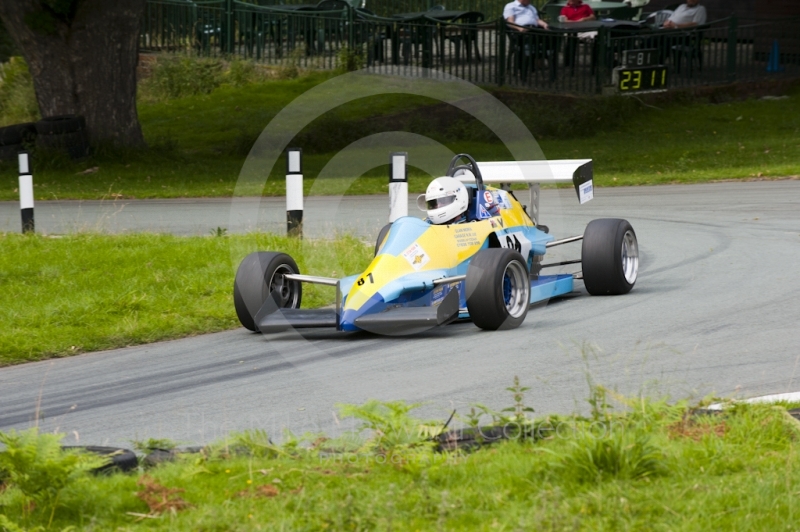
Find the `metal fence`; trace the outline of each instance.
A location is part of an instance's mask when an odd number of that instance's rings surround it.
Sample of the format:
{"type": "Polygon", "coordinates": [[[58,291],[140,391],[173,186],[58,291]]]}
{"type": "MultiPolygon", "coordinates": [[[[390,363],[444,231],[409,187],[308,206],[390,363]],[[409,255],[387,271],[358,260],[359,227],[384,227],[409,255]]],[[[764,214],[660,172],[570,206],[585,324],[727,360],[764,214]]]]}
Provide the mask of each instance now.
{"type": "MultiPolygon", "coordinates": [[[[470,11],[482,12],[488,18],[495,18],[500,17],[508,0],[342,0],[352,7],[366,9],[378,16],[387,17],[400,13],[424,12],[433,9],[446,6],[447,10],[470,11]]],[[[305,4],[310,0],[249,0],[248,3],[264,6],[292,5],[305,4]]],[[[548,0],[535,0],[531,2],[539,9],[548,0]]]]}
{"type": "MultiPolygon", "coordinates": [[[[650,50],[658,64],[665,65],[663,84],[656,88],[671,88],[800,75],[800,39],[796,33],[797,21],[753,21],[741,26],[733,17],[688,30],[643,29],[633,24],[599,28],[597,32],[580,32],[567,29],[516,31],[499,18],[487,22],[473,10],[435,12],[402,18],[379,16],[365,9],[348,7],[339,0],[328,0],[318,6],[303,4],[265,5],[235,0],[196,1],[182,0],[149,0],[140,40],[142,51],[164,51],[209,56],[240,57],[271,65],[292,65],[302,68],[332,69],[349,56],[379,72],[428,75],[448,73],[478,84],[501,85],[544,91],[580,93],[603,93],[619,86],[617,77],[625,54],[635,50],[650,50]]],[[[402,3],[400,9],[413,8],[402,3]]]]}

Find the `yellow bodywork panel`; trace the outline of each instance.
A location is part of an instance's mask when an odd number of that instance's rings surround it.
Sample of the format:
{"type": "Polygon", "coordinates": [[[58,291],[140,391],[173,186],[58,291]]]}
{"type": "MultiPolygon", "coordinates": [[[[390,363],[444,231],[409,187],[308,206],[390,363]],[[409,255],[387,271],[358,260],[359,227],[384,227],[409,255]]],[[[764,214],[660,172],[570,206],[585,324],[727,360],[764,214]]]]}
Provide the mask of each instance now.
{"type": "Polygon", "coordinates": [[[397,256],[382,253],[377,256],[353,285],[345,301],[344,309],[358,309],[388,283],[415,272],[454,268],[476,254],[490,234],[503,229],[522,226],[533,226],[532,222],[518,202],[511,197],[511,209],[501,209],[498,216],[479,221],[449,225],[431,225],[419,237],[397,256]]]}

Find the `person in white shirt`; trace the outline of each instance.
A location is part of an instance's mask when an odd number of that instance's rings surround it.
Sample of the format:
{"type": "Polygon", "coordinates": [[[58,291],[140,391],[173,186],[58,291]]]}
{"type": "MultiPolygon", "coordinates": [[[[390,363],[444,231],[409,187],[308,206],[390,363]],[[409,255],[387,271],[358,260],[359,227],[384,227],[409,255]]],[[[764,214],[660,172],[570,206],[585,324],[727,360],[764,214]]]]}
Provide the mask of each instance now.
{"type": "Polygon", "coordinates": [[[531,5],[531,0],[516,0],[506,5],[503,12],[503,18],[515,28],[520,31],[524,31],[526,26],[537,26],[548,30],[548,24],[539,18],[536,8],[531,5]]]}
{"type": "Polygon", "coordinates": [[[707,17],[706,10],[704,6],[699,5],[699,0],[686,0],[686,3],[679,6],[662,26],[664,28],[686,28],[705,24],[707,17]]]}

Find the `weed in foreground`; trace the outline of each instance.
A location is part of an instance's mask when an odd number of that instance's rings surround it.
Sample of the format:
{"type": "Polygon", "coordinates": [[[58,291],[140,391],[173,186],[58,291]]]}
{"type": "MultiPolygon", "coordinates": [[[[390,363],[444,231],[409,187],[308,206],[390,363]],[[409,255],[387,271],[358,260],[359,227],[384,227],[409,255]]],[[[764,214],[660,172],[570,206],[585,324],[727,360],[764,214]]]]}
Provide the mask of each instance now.
{"type": "Polygon", "coordinates": [[[667,469],[663,452],[652,442],[651,437],[644,433],[639,433],[635,431],[613,431],[609,436],[597,438],[588,430],[576,439],[569,442],[569,449],[559,464],[562,476],[580,483],[596,483],[613,478],[633,480],[659,475],[667,469]]]}
{"type": "Polygon", "coordinates": [[[356,433],[360,435],[365,431],[369,431],[369,435],[360,449],[380,453],[390,453],[414,449],[423,449],[430,450],[433,446],[431,438],[441,432],[443,424],[436,422],[424,422],[411,416],[410,412],[422,405],[418,403],[409,404],[403,401],[395,401],[383,402],[371,399],[362,405],[344,404],[337,404],[341,417],[345,418],[352,417],[362,422],[356,433]]]}
{"type": "Polygon", "coordinates": [[[51,523],[59,505],[59,500],[63,490],[83,477],[91,470],[101,467],[107,463],[107,458],[72,450],[61,449],[61,440],[65,434],[52,434],[40,433],[36,427],[22,432],[12,430],[6,433],[0,432],[0,441],[6,448],[0,455],[0,470],[6,478],[6,483],[19,491],[25,501],[23,508],[23,513],[42,512],[49,515],[48,527],[51,523]]]}
{"type": "Polygon", "coordinates": [[[143,453],[147,453],[153,450],[172,450],[177,448],[177,444],[173,441],[168,439],[162,439],[150,438],[146,440],[133,440],[131,443],[134,449],[143,453]]]}
{"type": "MultiPolygon", "coordinates": [[[[425,433],[411,415],[412,405],[401,401],[350,406],[371,444],[360,450],[373,458],[369,461],[327,460],[331,451],[316,452],[315,445],[298,447],[297,440],[274,445],[277,451],[254,455],[271,443],[263,431],[230,438],[228,443],[249,441],[250,451],[214,457],[188,456],[137,475],[114,474],[91,477],[71,485],[62,510],[50,524],[47,512],[31,508],[25,521],[11,522],[27,508],[18,500],[1,495],[0,531],[78,528],[97,530],[163,530],[178,531],[243,529],[416,530],[554,529],[609,530],[634,529],[700,530],[713,529],[772,530],[796,528],[793,506],[800,480],[795,450],[797,434],[782,408],[760,405],[738,405],[723,412],[726,431],[708,430],[699,440],[688,434],[670,438],[670,427],[685,415],[693,416],[692,407],[633,397],[622,404],[638,404],[637,411],[621,409],[613,415],[614,433],[592,431],[592,419],[575,416],[569,418],[573,432],[534,441],[509,441],[448,461],[427,461],[410,468],[409,464],[425,447],[402,451],[408,441],[425,443],[425,433]],[[393,440],[402,462],[380,460],[393,440]]],[[[694,416],[692,424],[713,426],[721,421],[718,416],[694,416]]],[[[20,491],[11,483],[5,493],[20,491]]]]}

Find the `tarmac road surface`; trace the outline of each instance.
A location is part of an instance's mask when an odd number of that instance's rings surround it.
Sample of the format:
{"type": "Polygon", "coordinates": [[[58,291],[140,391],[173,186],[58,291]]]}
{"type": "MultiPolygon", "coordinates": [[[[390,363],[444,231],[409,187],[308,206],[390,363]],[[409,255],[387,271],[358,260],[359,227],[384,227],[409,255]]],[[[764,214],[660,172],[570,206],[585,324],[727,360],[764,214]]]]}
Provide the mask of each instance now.
{"type": "MultiPolygon", "coordinates": [[[[38,418],[42,429],[68,432],[67,443],[130,445],[130,439],[169,438],[185,443],[207,443],[235,430],[261,427],[277,437],[284,426],[298,433],[308,430],[340,431],[350,425],[334,416],[336,402],[362,402],[368,399],[425,401],[421,416],[446,420],[453,408],[464,414],[475,401],[498,409],[512,404],[507,390],[516,374],[530,388],[525,401],[540,414],[586,409],[587,373],[594,382],[628,393],[668,394],[675,398],[700,397],[713,393],[724,396],[747,396],[800,390],[800,280],[800,180],[679,186],[597,189],[594,201],[580,207],[572,190],[544,190],[541,220],[557,238],[580,234],[588,221],[600,217],[628,218],[639,236],[641,260],[639,279],[631,294],[617,297],[591,297],[577,280],[578,296],[531,309],[523,326],[513,331],[483,333],[470,323],[457,324],[406,339],[320,331],[264,337],[241,329],[191,338],[0,369],[0,429],[29,427],[38,418]]],[[[246,230],[232,224],[228,201],[188,201],[128,202],[120,213],[136,213],[124,223],[121,215],[105,230],[141,230],[154,221],[181,234],[205,234],[215,226],[246,230]]],[[[388,214],[386,197],[346,198],[338,213],[323,220],[312,213],[314,205],[331,204],[329,197],[307,200],[307,234],[344,227],[358,217],[357,231],[372,240],[388,214]]],[[[59,203],[50,228],[44,203],[37,203],[37,222],[52,232],[76,219],[76,208],[89,225],[103,215],[83,205],[59,203]]],[[[558,247],[551,260],[578,258],[580,243],[558,247]]],[[[268,200],[275,225],[283,227],[282,201],[268,200]]],[[[9,216],[7,205],[0,205],[0,220],[9,216]]]]}

